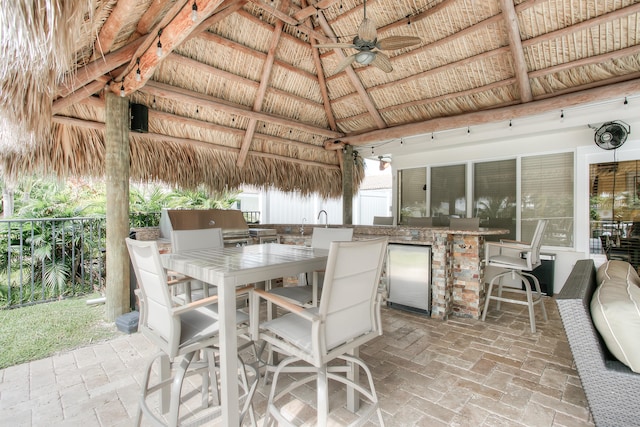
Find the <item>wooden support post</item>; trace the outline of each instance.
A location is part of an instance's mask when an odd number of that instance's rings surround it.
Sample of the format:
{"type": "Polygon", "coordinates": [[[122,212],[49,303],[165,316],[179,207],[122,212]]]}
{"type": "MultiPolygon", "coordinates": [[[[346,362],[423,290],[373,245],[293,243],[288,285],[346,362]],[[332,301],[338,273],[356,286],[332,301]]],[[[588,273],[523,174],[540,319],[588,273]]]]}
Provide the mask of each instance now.
{"type": "Polygon", "coordinates": [[[129,126],[130,118],[128,98],[118,96],[108,91],[106,97],[106,198],[107,204],[106,227],[106,316],[108,321],[115,321],[117,317],[130,311],[130,262],[125,240],[129,233],[129,179],[130,169],[129,126]]]}
{"type": "Polygon", "coordinates": [[[343,225],[349,225],[353,223],[353,180],[354,166],[353,147],[350,145],[346,145],[343,154],[342,186],[343,190],[343,225]]]}

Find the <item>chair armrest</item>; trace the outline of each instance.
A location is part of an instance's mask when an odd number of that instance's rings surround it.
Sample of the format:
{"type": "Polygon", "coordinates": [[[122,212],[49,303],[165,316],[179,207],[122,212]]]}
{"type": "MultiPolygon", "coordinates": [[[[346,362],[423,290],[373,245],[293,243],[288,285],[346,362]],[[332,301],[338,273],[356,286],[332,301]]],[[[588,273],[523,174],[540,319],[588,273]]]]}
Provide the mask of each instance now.
{"type": "Polygon", "coordinates": [[[202,299],[172,308],[171,312],[173,316],[178,316],[186,312],[194,310],[198,308],[213,304],[218,302],[218,295],[214,295],[202,299]]]}
{"type": "Polygon", "coordinates": [[[167,284],[170,286],[174,286],[183,283],[187,283],[193,280],[195,280],[194,279],[188,276],[185,276],[177,279],[167,280],[167,284]]]}
{"type": "Polygon", "coordinates": [[[265,300],[289,311],[294,314],[313,322],[318,320],[318,316],[309,313],[307,309],[289,302],[278,296],[270,293],[261,289],[253,289],[252,296],[250,318],[250,334],[253,340],[259,340],[259,324],[260,326],[259,316],[260,298],[265,300]]]}
{"type": "MultiPolygon", "coordinates": [[[[201,299],[195,301],[187,304],[182,305],[172,308],[172,315],[179,315],[192,310],[202,307],[217,303],[219,298],[217,294],[212,296],[201,299]]],[[[251,290],[254,286],[246,286],[241,288],[236,289],[236,294],[242,294],[247,292],[251,290]]]]}
{"type": "Polygon", "coordinates": [[[262,298],[280,307],[285,309],[310,321],[314,321],[318,317],[310,313],[305,308],[289,302],[283,298],[260,289],[253,289],[254,298],[254,302],[259,302],[258,298],[262,298]]]}
{"type": "Polygon", "coordinates": [[[514,240],[508,239],[502,239],[501,238],[500,243],[515,245],[531,246],[529,245],[531,244],[526,242],[514,240]]]}
{"type": "Polygon", "coordinates": [[[531,244],[513,243],[514,244],[505,243],[491,242],[487,242],[484,244],[488,247],[495,247],[500,249],[504,249],[515,250],[525,252],[532,249],[532,248],[531,244]]]}

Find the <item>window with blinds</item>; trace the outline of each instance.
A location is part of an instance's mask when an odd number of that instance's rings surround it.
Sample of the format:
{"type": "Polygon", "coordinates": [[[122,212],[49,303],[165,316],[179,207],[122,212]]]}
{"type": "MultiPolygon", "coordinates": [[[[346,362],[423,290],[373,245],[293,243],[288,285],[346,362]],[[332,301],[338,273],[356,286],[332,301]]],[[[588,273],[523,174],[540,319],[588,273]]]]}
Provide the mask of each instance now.
{"type": "Polygon", "coordinates": [[[465,193],[466,175],[466,168],[464,164],[431,168],[431,188],[430,207],[432,216],[447,216],[456,215],[462,217],[466,217],[466,197],[465,193]]]}
{"type": "Polygon", "coordinates": [[[538,219],[548,219],[549,221],[543,240],[544,245],[567,247],[573,246],[574,234],[573,230],[574,194],[574,157],[572,152],[523,157],[521,164],[521,235],[523,240],[529,241],[533,235],[538,219]]]}
{"type": "Polygon", "coordinates": [[[399,183],[399,197],[400,199],[398,204],[400,213],[399,218],[399,223],[405,224],[408,217],[417,217],[428,216],[426,210],[426,168],[421,168],[407,169],[398,171],[399,183]]]}
{"type": "Polygon", "coordinates": [[[473,189],[474,217],[479,217],[483,227],[510,229],[510,234],[500,238],[516,239],[516,193],[517,165],[515,159],[504,160],[478,163],[474,164],[473,189]]]}

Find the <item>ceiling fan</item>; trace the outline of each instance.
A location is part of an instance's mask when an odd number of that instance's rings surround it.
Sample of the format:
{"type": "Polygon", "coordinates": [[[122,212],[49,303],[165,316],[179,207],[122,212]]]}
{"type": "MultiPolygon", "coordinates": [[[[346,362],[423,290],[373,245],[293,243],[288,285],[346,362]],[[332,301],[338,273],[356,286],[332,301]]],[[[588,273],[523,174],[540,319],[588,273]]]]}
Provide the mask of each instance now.
{"type": "Polygon", "coordinates": [[[364,2],[364,18],[352,43],[330,43],[313,45],[317,48],[352,48],[359,51],[343,59],[334,70],[334,74],[339,73],[354,62],[364,65],[372,65],[387,73],[394,71],[388,56],[379,50],[393,50],[407,47],[421,43],[421,39],[417,37],[405,36],[391,36],[378,40],[376,25],[374,21],[367,18],[366,9],[366,0],[364,2]]]}

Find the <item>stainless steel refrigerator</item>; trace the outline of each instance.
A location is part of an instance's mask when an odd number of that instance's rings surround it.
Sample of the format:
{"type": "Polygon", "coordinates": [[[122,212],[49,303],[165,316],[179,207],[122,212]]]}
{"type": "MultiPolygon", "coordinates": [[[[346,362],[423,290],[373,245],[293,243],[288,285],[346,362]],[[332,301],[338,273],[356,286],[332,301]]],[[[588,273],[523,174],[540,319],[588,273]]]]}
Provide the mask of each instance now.
{"type": "Polygon", "coordinates": [[[425,246],[394,244],[389,244],[387,261],[388,295],[388,306],[426,313],[431,313],[431,246],[425,246]]]}

